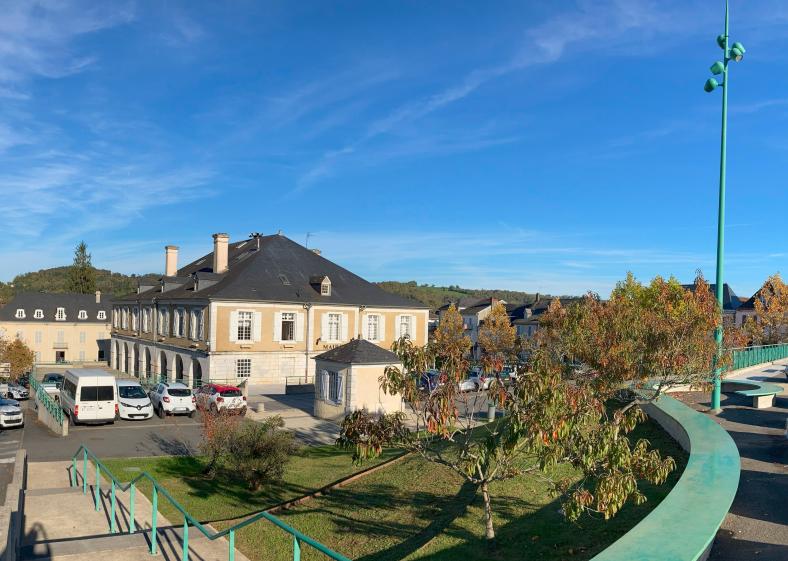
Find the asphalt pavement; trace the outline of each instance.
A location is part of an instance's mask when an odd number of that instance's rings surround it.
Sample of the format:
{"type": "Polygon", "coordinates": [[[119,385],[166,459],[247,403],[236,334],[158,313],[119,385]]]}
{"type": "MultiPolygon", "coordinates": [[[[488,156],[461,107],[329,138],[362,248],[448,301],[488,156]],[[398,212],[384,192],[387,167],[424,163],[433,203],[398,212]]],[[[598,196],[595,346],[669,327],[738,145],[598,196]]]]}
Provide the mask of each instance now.
{"type": "MultiPolygon", "coordinates": [[[[28,461],[50,461],[70,459],[82,443],[100,458],[121,457],[140,457],[166,455],[185,455],[197,453],[201,435],[199,415],[192,419],[186,416],[159,418],[155,416],[148,420],[118,420],[114,424],[98,425],[82,425],[69,428],[69,435],[65,437],[54,436],[43,424],[37,422],[36,413],[32,408],[32,401],[25,402],[25,427],[19,431],[21,446],[27,450],[28,461]]],[[[0,452],[2,452],[2,438],[0,438],[0,452]]]]}

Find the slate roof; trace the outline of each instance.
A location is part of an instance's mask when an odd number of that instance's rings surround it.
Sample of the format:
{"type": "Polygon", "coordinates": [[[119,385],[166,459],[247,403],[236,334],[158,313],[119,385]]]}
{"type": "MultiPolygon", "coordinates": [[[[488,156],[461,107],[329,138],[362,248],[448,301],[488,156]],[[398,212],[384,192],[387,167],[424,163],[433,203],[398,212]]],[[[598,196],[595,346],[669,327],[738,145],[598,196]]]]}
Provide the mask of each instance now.
{"type": "Polygon", "coordinates": [[[388,292],[282,235],[277,234],[228,243],[228,271],[217,275],[213,271],[213,251],[179,269],[175,278],[187,281],[182,284],[168,278],[171,289],[162,293],[160,287],[127,296],[117,300],[131,302],[135,301],[150,302],[154,297],[160,300],[189,299],[273,301],[278,302],[342,304],[397,308],[428,308],[422,304],[388,292]],[[314,279],[328,277],[331,283],[331,295],[320,295],[320,286],[314,279]],[[202,278],[211,282],[201,283],[202,278]]]}
{"type": "Polygon", "coordinates": [[[66,315],[64,322],[109,323],[112,306],[112,295],[102,295],[100,304],[95,302],[95,294],[51,293],[26,292],[18,294],[0,310],[0,321],[7,321],[28,322],[32,321],[49,322],[55,321],[55,315],[58,307],[64,308],[66,315]],[[36,309],[42,309],[44,317],[40,319],[35,319],[34,314],[36,309]],[[25,310],[25,318],[16,318],[16,311],[21,308],[25,310]],[[107,319],[97,320],[98,310],[104,310],[107,319]],[[88,318],[83,320],[78,319],[79,310],[85,310],[88,318]]]}
{"type": "MultiPolygon", "coordinates": [[[[742,305],[742,301],[734,292],[727,283],[723,283],[723,311],[734,311],[742,305]]],[[[686,289],[694,292],[695,288],[695,284],[686,284],[682,286],[686,289]]],[[[716,294],[716,284],[709,284],[709,290],[714,294],[716,294]]]]}
{"type": "Polygon", "coordinates": [[[322,360],[345,364],[389,364],[401,362],[396,354],[388,350],[382,348],[364,339],[354,339],[349,342],[316,356],[314,360],[322,360]]]}

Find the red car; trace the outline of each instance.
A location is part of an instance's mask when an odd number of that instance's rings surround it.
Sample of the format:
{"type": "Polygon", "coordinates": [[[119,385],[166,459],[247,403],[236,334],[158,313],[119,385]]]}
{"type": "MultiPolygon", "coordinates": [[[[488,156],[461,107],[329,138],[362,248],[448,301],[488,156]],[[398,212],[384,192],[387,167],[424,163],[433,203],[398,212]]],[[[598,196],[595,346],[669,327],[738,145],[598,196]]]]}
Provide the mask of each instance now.
{"type": "Polygon", "coordinates": [[[234,386],[215,384],[205,384],[194,392],[198,408],[202,410],[208,410],[215,413],[224,412],[236,414],[245,415],[247,410],[246,398],[240,388],[234,386]]]}

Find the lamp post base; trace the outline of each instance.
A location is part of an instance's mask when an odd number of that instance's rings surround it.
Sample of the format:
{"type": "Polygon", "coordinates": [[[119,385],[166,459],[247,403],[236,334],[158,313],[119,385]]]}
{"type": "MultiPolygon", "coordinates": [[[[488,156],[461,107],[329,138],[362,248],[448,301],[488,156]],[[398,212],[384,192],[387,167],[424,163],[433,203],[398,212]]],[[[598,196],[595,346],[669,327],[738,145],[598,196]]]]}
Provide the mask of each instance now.
{"type": "Polygon", "coordinates": [[[722,408],[718,408],[710,408],[707,412],[713,415],[718,415],[722,412],[722,408]]]}

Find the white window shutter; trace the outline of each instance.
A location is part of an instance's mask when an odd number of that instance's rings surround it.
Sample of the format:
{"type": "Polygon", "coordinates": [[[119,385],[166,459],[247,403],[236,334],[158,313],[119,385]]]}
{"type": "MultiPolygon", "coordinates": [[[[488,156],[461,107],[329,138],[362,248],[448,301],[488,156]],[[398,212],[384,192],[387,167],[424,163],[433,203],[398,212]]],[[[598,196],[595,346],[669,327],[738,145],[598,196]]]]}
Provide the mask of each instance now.
{"type": "Polygon", "coordinates": [[[343,388],[344,374],[337,374],[337,403],[342,405],[345,401],[343,393],[343,388]]]}
{"type": "Polygon", "coordinates": [[[232,311],[230,315],[230,327],[229,340],[232,342],[237,342],[238,330],[238,311],[232,311]]]}
{"type": "Polygon", "coordinates": [[[387,316],[382,314],[378,315],[378,341],[384,341],[386,337],[386,332],[385,330],[386,326],[386,322],[387,316]]]}
{"type": "Polygon", "coordinates": [[[304,342],[304,314],[301,312],[296,313],[295,334],[295,338],[297,342],[304,342]]]}
{"type": "Polygon", "coordinates": [[[395,318],[395,339],[398,339],[403,335],[402,330],[402,316],[400,315],[396,315],[395,318]]]}
{"type": "Polygon", "coordinates": [[[328,313],[323,313],[321,317],[321,340],[326,341],[330,340],[329,337],[328,313]]]}
{"type": "Polygon", "coordinates": [[[327,386],[328,382],[328,373],[326,370],[322,370],[321,373],[321,385],[320,383],[321,398],[326,399],[328,396],[327,386]]]}
{"type": "Polygon", "coordinates": [[[262,314],[259,312],[253,312],[252,331],[252,338],[253,342],[261,342],[261,332],[262,314]]]}
{"type": "Polygon", "coordinates": [[[273,339],[276,343],[281,341],[282,323],[282,312],[275,312],[273,318],[273,339]]]}
{"type": "Polygon", "coordinates": [[[411,332],[410,334],[410,338],[415,341],[417,334],[417,326],[416,324],[417,320],[417,316],[411,314],[410,319],[410,328],[411,332]]]}
{"type": "Polygon", "coordinates": [[[348,341],[348,314],[341,314],[340,331],[340,341],[348,341]]]}

